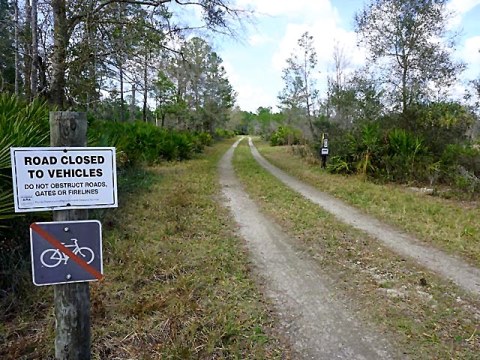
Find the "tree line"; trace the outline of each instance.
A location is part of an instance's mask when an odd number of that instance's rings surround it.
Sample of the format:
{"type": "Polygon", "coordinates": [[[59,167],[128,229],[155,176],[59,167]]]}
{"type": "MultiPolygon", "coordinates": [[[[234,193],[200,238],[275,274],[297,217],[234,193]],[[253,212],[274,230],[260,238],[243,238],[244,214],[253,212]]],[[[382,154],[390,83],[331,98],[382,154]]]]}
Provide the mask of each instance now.
{"type": "Polygon", "coordinates": [[[464,63],[453,58],[459,35],[449,30],[448,22],[453,14],[447,10],[447,0],[370,0],[355,14],[354,23],[359,45],[366,49],[367,57],[363,68],[352,69],[349,58],[342,44],[336,43],[332,52],[333,71],[329,71],[326,91],[322,93],[318,85],[318,63],[313,34],[306,32],[298,39],[297,47],[287,60],[282,75],[284,86],[278,94],[278,112],[274,113],[271,108],[259,108],[257,113],[247,113],[238,109],[234,117],[236,127],[241,131],[252,131],[262,134],[274,145],[308,143],[314,155],[318,155],[322,133],[329,133],[331,153],[328,170],[337,173],[353,173],[388,181],[413,182],[434,185],[445,184],[466,190],[470,194],[480,192],[480,169],[478,145],[478,108],[480,97],[479,79],[472,79],[465,85],[465,93],[454,99],[451,93],[465,67],[464,63]]]}
{"type": "MultiPolygon", "coordinates": [[[[279,107],[290,122],[296,120],[297,126],[304,127],[309,137],[317,135],[311,119],[326,119],[344,128],[351,128],[357,120],[368,119],[374,120],[386,115],[399,114],[404,126],[416,131],[415,112],[419,108],[441,103],[460,102],[451,98],[451,91],[465,67],[464,63],[454,59],[453,54],[457,44],[458,34],[448,30],[448,20],[454,15],[447,10],[447,0],[372,0],[354,15],[354,23],[359,45],[363,46],[367,52],[365,67],[353,71],[350,66],[350,60],[341,43],[336,43],[332,52],[333,71],[328,72],[328,84],[326,93],[321,94],[317,85],[318,63],[316,50],[314,46],[314,36],[307,31],[299,38],[297,48],[287,60],[282,77],[285,86],[278,95],[279,107]]],[[[460,103],[473,115],[478,104],[478,80],[472,79],[464,96],[473,101],[460,103]]]]}
{"type": "MultiPolygon", "coordinates": [[[[236,28],[248,17],[248,13],[233,8],[228,0],[154,0],[0,0],[0,248],[5,256],[0,256],[0,306],[3,320],[14,317],[31,288],[28,257],[28,225],[32,220],[30,215],[20,216],[14,213],[9,149],[13,146],[20,147],[49,146],[49,111],[56,110],[86,111],[89,123],[88,140],[89,146],[114,146],[117,150],[117,166],[125,177],[134,176],[140,166],[166,161],[180,161],[190,158],[212,143],[214,136],[231,136],[223,128],[235,99],[235,93],[226,75],[222,60],[206,39],[213,33],[235,36],[236,28]]],[[[35,221],[48,218],[48,213],[35,215],[35,221]]]]}
{"type": "Polygon", "coordinates": [[[227,0],[169,1],[80,0],[69,2],[62,0],[0,0],[0,53],[0,91],[13,93],[29,101],[38,98],[46,99],[58,109],[72,109],[92,112],[98,117],[120,121],[139,119],[182,128],[210,131],[226,120],[225,115],[233,105],[235,93],[226,75],[222,60],[204,38],[212,32],[234,35],[236,26],[249,14],[233,8],[227,0]],[[200,19],[187,13],[186,20],[177,15],[184,8],[191,12],[198,7],[200,19]]]}

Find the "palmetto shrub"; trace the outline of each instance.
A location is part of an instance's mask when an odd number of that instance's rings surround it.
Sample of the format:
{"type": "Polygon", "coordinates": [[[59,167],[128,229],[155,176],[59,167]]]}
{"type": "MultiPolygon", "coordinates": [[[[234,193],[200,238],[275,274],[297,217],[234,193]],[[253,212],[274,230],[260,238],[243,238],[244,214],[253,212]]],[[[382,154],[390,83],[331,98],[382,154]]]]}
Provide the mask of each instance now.
{"type": "Polygon", "coordinates": [[[160,128],[152,124],[140,122],[130,123],[122,123],[107,121],[93,121],[89,128],[92,135],[92,144],[99,146],[115,146],[121,159],[120,166],[136,166],[142,163],[152,164],[157,163],[162,161],[183,160],[191,158],[194,153],[203,151],[204,147],[211,144],[212,139],[209,134],[201,133],[192,133],[160,128]]]}
{"type": "Polygon", "coordinates": [[[217,128],[215,131],[215,138],[220,139],[231,138],[235,136],[235,132],[230,130],[220,129],[217,128]]]}
{"type": "Polygon", "coordinates": [[[12,188],[11,175],[10,147],[25,147],[44,146],[48,145],[48,114],[49,110],[46,104],[40,101],[35,101],[29,104],[25,103],[13,96],[2,94],[0,97],[0,188],[1,192],[0,201],[0,226],[5,225],[2,221],[13,216],[13,201],[11,195],[12,188]]]}
{"type": "MultiPolygon", "coordinates": [[[[31,283],[29,271],[28,252],[29,248],[28,237],[29,224],[33,221],[46,221],[48,213],[37,213],[29,215],[16,216],[13,211],[10,147],[33,147],[49,145],[49,108],[44,102],[36,101],[28,104],[12,96],[0,95],[0,314],[7,316],[9,312],[15,311],[18,298],[28,290],[31,283]]],[[[194,153],[202,151],[205,146],[210,144],[212,140],[211,135],[202,133],[195,134],[163,129],[147,123],[121,123],[101,121],[90,118],[88,130],[88,146],[113,146],[117,148],[117,166],[122,167],[131,167],[146,163],[151,164],[166,160],[183,160],[192,157],[194,153]]]]}
{"type": "Polygon", "coordinates": [[[402,129],[381,130],[377,123],[366,123],[346,135],[342,145],[332,156],[327,167],[330,172],[347,174],[355,173],[374,178],[391,181],[400,182],[425,181],[429,179],[429,173],[433,159],[422,138],[402,129]]]}
{"type": "Polygon", "coordinates": [[[422,138],[417,136],[403,129],[393,129],[388,133],[386,151],[382,157],[384,167],[388,180],[392,181],[405,182],[413,180],[425,180],[428,173],[428,166],[431,161],[427,148],[422,138]]]}
{"type": "Polygon", "coordinates": [[[271,146],[295,145],[300,144],[302,139],[302,133],[300,130],[293,128],[289,126],[281,126],[270,136],[270,142],[271,146]]]}
{"type": "MultiPolygon", "coordinates": [[[[6,315],[14,302],[14,296],[24,278],[20,269],[28,269],[28,227],[29,221],[28,216],[18,216],[14,213],[13,204],[10,151],[10,147],[24,147],[47,146],[49,141],[48,122],[48,106],[43,102],[37,101],[27,104],[13,96],[0,93],[0,275],[0,307],[6,315]]],[[[37,216],[37,220],[42,218],[37,216]]]]}
{"type": "Polygon", "coordinates": [[[352,173],[357,173],[366,176],[374,176],[378,171],[384,149],[384,145],[382,141],[382,134],[379,127],[376,123],[365,123],[357,129],[353,130],[345,135],[345,139],[340,146],[336,146],[336,150],[328,163],[327,168],[330,172],[347,174],[352,173]]]}
{"type": "Polygon", "coordinates": [[[440,181],[450,184],[454,184],[458,188],[466,192],[472,196],[480,191],[480,148],[470,145],[449,144],[445,149],[440,160],[440,181]]]}

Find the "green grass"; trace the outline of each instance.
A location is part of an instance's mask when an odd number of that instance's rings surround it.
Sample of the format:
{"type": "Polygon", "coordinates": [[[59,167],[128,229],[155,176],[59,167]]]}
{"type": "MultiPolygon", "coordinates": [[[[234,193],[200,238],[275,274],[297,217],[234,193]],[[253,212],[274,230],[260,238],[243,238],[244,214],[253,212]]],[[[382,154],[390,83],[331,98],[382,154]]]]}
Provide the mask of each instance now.
{"type": "Polygon", "coordinates": [[[395,254],[363,233],[337,221],[334,217],[288,188],[258,165],[251,155],[245,140],[236,150],[234,157],[234,167],[250,196],[259,203],[263,211],[277,222],[296,241],[299,251],[307,252],[331,278],[331,286],[359,317],[373,324],[383,333],[408,357],[419,359],[475,359],[480,351],[480,341],[478,323],[480,304],[478,299],[460,290],[414,263],[395,254]]]}
{"type": "Polygon", "coordinates": [[[360,177],[353,176],[331,175],[324,171],[316,164],[310,164],[291,154],[287,147],[271,147],[265,143],[257,142],[257,147],[260,153],[273,164],[303,181],[312,185],[380,219],[398,227],[416,236],[421,240],[445,251],[459,256],[476,266],[480,264],[480,209],[479,204],[438,198],[418,193],[401,186],[375,184],[364,180],[360,177]]]}
{"type": "MultiPolygon", "coordinates": [[[[190,161],[153,167],[124,182],[124,188],[129,194],[120,197],[120,208],[107,213],[104,222],[104,259],[105,281],[91,284],[92,331],[93,359],[271,359],[290,358],[289,351],[278,339],[273,318],[254,281],[242,241],[234,233],[235,227],[226,209],[219,204],[220,193],[216,165],[220,157],[230,146],[231,141],[208,149],[206,155],[190,161]]],[[[6,325],[6,346],[0,350],[0,358],[47,358],[53,351],[53,321],[50,296],[45,305],[46,316],[32,307],[35,317],[26,316],[20,322],[21,314],[6,325]]]]}

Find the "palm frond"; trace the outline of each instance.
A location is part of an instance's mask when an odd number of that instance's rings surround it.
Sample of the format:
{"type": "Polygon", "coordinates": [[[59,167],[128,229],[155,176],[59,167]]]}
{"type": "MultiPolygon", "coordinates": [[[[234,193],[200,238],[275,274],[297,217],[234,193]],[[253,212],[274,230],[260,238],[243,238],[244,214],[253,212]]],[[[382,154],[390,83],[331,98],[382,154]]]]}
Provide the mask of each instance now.
{"type": "Polygon", "coordinates": [[[48,106],[44,102],[37,100],[28,104],[23,102],[13,95],[0,94],[0,190],[3,190],[0,197],[0,222],[14,217],[12,191],[4,191],[4,189],[12,189],[12,180],[10,174],[11,163],[10,152],[10,147],[25,147],[44,146],[48,145],[48,115],[49,111],[48,106]]]}

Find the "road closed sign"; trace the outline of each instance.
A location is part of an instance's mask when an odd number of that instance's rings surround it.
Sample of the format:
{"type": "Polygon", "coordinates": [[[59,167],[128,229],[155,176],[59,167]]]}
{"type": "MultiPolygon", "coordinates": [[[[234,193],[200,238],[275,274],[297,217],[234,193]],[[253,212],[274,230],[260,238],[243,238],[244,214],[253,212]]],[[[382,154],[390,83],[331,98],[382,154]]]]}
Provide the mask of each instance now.
{"type": "Polygon", "coordinates": [[[109,147],[91,147],[77,148],[43,147],[41,148],[11,148],[11,157],[15,212],[22,212],[114,207],[118,207],[115,148],[109,147]]]}

